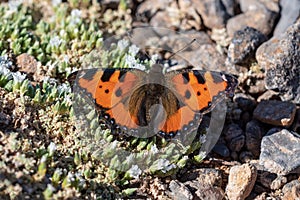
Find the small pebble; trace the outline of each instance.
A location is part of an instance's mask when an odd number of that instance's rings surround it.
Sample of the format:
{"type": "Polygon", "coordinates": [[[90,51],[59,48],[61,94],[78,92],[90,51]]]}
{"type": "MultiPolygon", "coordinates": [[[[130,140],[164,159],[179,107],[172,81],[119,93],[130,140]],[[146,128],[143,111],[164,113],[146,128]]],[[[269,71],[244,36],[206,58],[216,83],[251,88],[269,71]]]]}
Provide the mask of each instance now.
{"type": "Polygon", "coordinates": [[[226,188],[226,194],[229,200],[235,200],[244,199],[249,195],[252,190],[256,180],[257,175],[257,171],[255,167],[252,165],[248,164],[244,164],[240,166],[233,166],[230,170],[228,182],[228,184],[226,188]]]}

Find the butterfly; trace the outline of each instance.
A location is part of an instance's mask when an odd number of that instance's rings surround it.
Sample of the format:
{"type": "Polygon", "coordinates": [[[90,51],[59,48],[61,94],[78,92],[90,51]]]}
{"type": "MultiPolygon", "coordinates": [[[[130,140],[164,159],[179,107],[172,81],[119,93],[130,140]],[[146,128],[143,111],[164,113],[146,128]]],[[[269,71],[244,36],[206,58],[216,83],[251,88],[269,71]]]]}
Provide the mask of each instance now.
{"type": "Polygon", "coordinates": [[[213,109],[215,105],[227,95],[232,96],[237,85],[237,79],[231,75],[220,72],[207,71],[203,70],[184,69],[165,72],[167,71],[159,64],[154,64],[148,72],[133,68],[122,68],[90,69],[86,71],[81,71],[77,76],[76,86],[91,98],[99,111],[99,117],[114,131],[128,135],[140,137],[147,137],[155,135],[159,135],[165,138],[172,138],[178,135],[185,135],[197,129],[201,121],[203,115],[207,113],[213,109]]]}

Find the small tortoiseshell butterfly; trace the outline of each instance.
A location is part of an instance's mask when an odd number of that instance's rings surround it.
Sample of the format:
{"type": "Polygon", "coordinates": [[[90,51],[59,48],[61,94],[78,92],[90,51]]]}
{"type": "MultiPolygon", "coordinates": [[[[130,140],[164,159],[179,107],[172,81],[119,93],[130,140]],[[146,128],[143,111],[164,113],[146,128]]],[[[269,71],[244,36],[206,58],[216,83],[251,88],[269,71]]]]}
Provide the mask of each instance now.
{"type": "Polygon", "coordinates": [[[126,134],[140,136],[147,132],[152,135],[158,134],[166,138],[172,138],[177,135],[186,134],[197,129],[203,114],[208,112],[223,98],[227,95],[232,95],[237,84],[237,80],[233,76],[219,72],[204,71],[189,69],[175,70],[164,73],[163,67],[158,64],[154,64],[148,73],[138,69],[133,68],[111,69],[92,69],[79,73],[76,84],[79,88],[84,90],[94,101],[100,112],[100,117],[106,121],[110,126],[112,130],[118,130],[126,134]]]}

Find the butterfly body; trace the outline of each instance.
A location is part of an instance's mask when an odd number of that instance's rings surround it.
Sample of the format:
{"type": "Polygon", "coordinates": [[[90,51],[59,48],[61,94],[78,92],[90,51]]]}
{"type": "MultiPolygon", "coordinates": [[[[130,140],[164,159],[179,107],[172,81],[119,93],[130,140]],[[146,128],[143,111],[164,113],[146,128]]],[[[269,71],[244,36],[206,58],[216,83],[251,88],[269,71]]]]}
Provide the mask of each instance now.
{"type": "Polygon", "coordinates": [[[237,82],[234,77],[218,72],[213,72],[194,70],[181,70],[165,72],[160,65],[155,64],[148,73],[137,69],[94,69],[81,74],[78,79],[77,84],[80,88],[84,89],[94,100],[100,111],[100,116],[105,119],[112,129],[116,129],[127,134],[142,137],[148,137],[157,134],[167,138],[171,138],[177,135],[188,133],[197,129],[201,121],[202,115],[210,111],[218,101],[222,99],[227,94],[232,94],[237,82]]]}

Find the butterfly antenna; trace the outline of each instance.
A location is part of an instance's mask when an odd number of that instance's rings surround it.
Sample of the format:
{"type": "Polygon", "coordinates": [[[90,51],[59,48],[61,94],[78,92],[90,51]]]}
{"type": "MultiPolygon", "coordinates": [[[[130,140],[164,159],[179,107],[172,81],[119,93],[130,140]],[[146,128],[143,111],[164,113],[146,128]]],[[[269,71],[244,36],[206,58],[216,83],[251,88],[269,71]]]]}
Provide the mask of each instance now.
{"type": "Polygon", "coordinates": [[[187,44],[182,48],[171,54],[168,59],[172,58],[174,56],[178,53],[182,51],[190,46],[195,42],[196,42],[197,39],[195,38],[187,44]]]}

